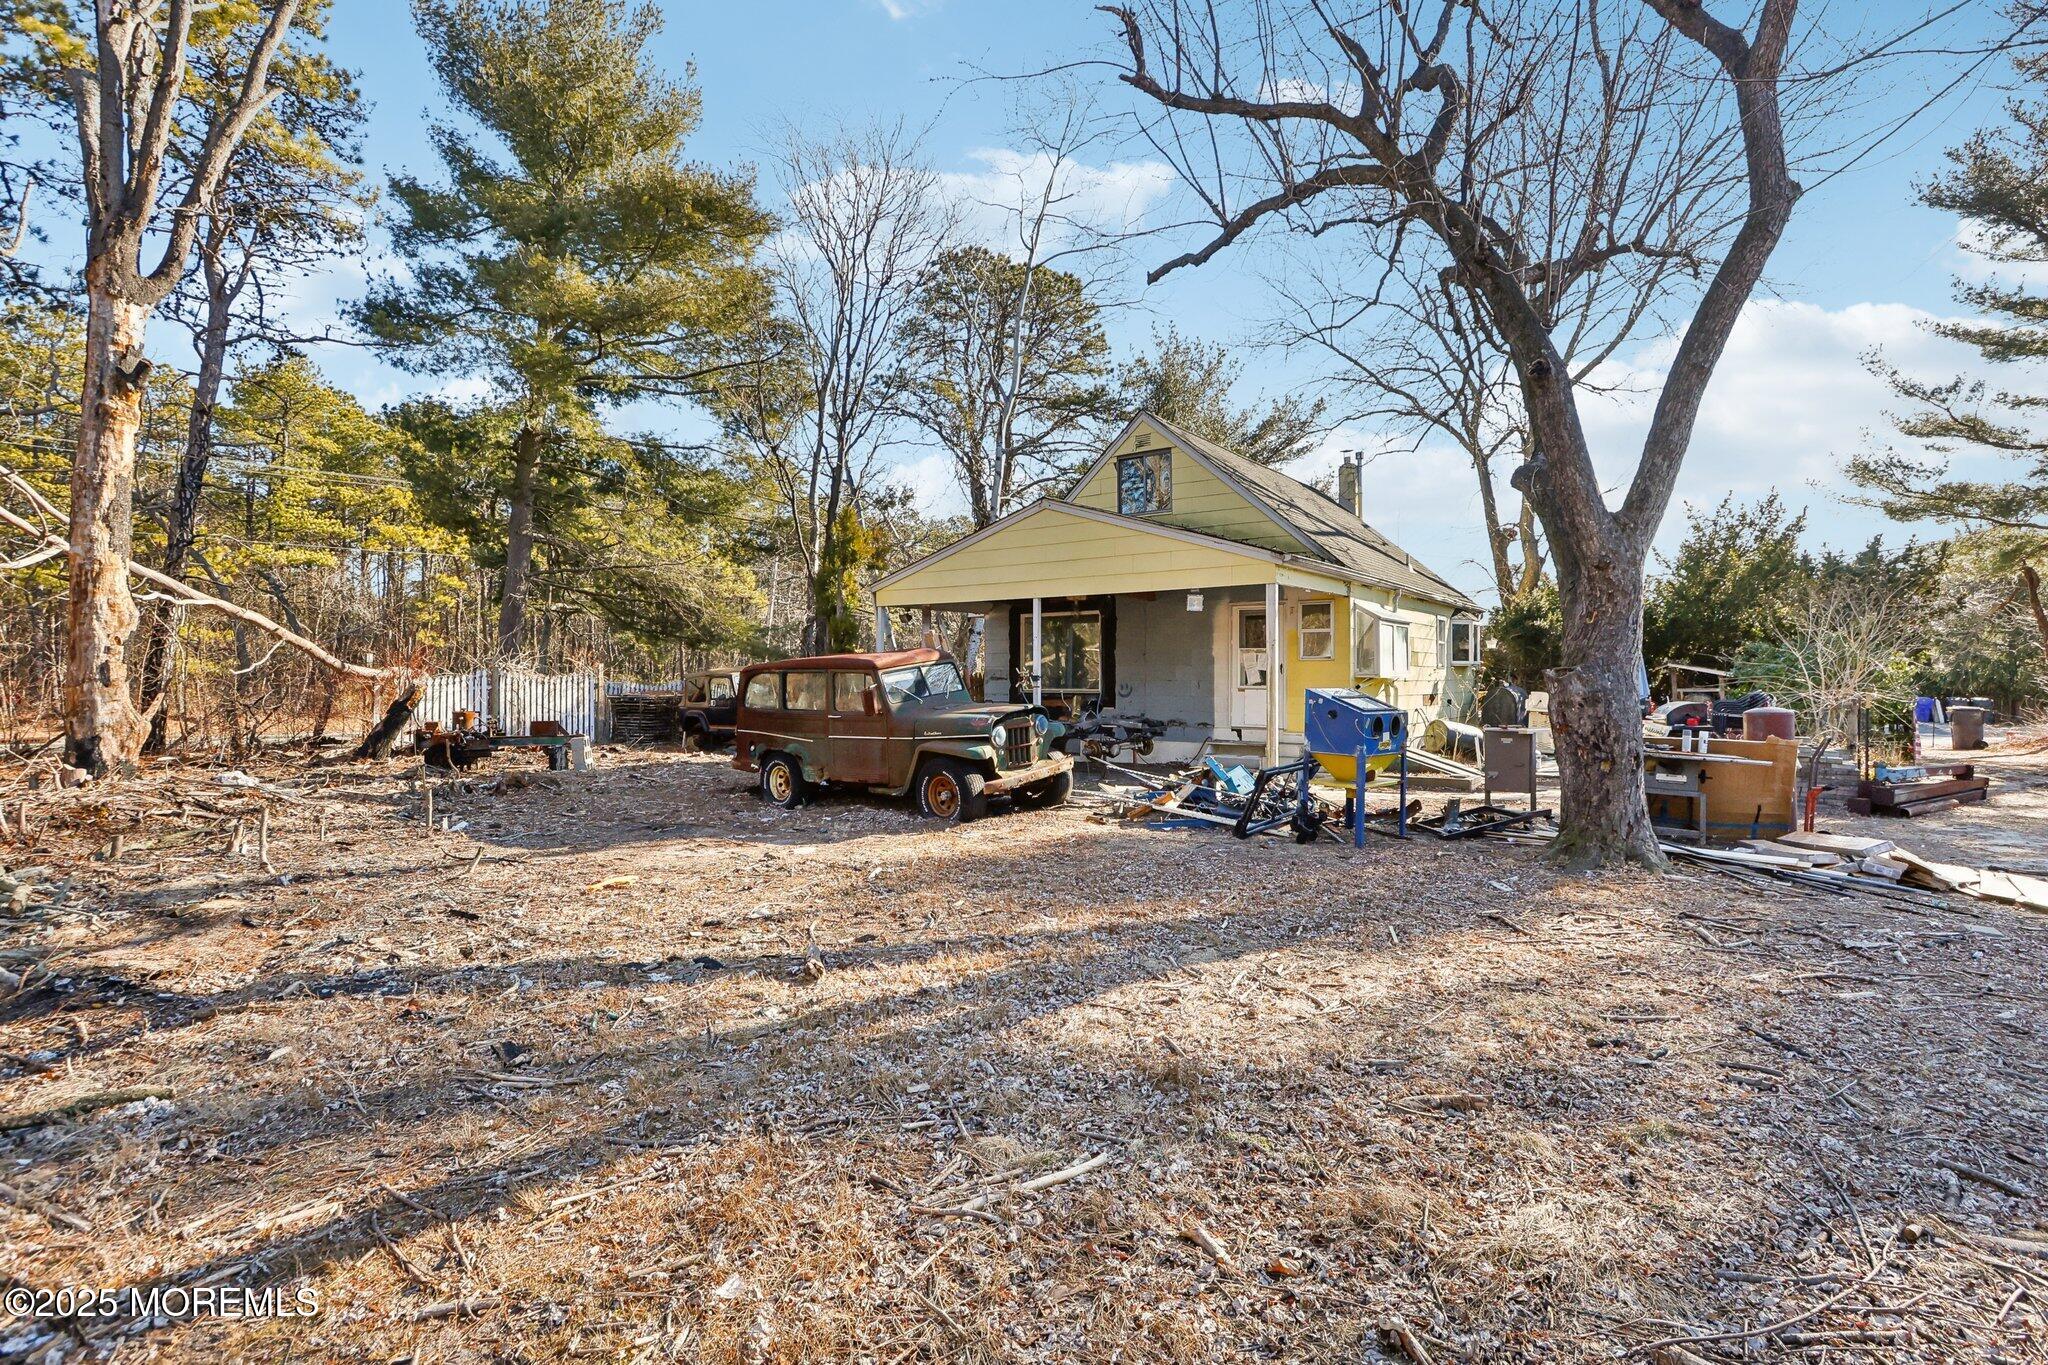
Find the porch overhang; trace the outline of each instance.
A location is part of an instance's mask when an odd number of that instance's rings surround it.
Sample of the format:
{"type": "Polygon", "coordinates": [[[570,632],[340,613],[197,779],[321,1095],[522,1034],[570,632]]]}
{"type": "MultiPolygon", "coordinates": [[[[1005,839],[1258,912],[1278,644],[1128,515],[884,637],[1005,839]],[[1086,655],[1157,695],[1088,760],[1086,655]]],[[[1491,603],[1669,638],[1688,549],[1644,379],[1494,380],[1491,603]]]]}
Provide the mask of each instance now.
{"type": "Polygon", "coordinates": [[[1048,499],[1032,505],[881,579],[873,592],[878,607],[971,609],[1021,599],[1085,597],[1272,584],[1340,594],[1348,593],[1348,578],[1312,561],[1177,527],[1048,499]]]}

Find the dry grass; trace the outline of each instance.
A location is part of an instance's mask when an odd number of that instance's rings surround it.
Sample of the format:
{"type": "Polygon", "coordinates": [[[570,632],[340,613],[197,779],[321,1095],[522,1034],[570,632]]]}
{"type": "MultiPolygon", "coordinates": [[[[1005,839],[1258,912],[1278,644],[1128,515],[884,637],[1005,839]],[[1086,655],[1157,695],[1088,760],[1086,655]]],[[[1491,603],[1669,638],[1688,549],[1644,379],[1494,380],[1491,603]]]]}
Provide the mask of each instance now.
{"type": "Polygon", "coordinates": [[[1608,1361],[1664,1338],[1763,1328],[1840,1297],[1801,1324],[1825,1349],[1765,1335],[1693,1344],[1705,1360],[2043,1360],[2048,1089],[2043,922],[1973,902],[1940,913],[1706,879],[1559,877],[1516,848],[1417,842],[1350,851],[1091,824],[1075,809],[940,830],[890,806],[836,798],[790,814],[762,808],[715,758],[614,753],[590,776],[440,790],[449,833],[423,829],[421,795],[403,768],[266,769],[290,788],[251,795],[177,767],[107,792],[38,798],[31,840],[0,852],[37,889],[5,926],[0,962],[27,981],[0,992],[0,1115],[144,1084],[175,1093],[1,1135],[0,1272],[30,1285],[307,1284],[323,1304],[315,1322],[85,1320],[0,1326],[0,1354],[180,1360],[1162,1361],[1398,1359],[1383,1329],[1399,1319],[1442,1361],[1608,1361]],[[259,802],[272,808],[272,872],[226,845],[259,802]],[[1883,1346],[1845,1334],[1902,1327],[1912,1338],[1883,1346]],[[1025,1185],[1099,1156],[1087,1172],[1033,1191],[1025,1185]],[[1197,1223],[1228,1253],[1222,1264],[1187,1232],[1197,1223]]]}

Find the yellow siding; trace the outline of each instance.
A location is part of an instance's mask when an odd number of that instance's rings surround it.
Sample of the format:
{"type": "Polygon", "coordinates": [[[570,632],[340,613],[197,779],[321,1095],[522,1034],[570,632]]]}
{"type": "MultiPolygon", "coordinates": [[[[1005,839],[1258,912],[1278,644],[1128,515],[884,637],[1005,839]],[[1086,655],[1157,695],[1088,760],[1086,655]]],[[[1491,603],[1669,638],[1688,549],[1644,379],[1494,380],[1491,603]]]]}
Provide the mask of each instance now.
{"type": "Polygon", "coordinates": [[[1091,477],[1078,488],[1068,501],[1106,511],[1117,512],[1116,457],[1137,452],[1140,436],[1150,436],[1149,450],[1172,449],[1170,508],[1147,518],[1285,553],[1305,553],[1308,548],[1259,508],[1250,503],[1177,445],[1164,433],[1141,419],[1091,477]]]}
{"type": "Polygon", "coordinates": [[[1050,506],[1046,506],[880,590],[875,596],[883,606],[935,606],[1035,597],[1071,597],[1121,593],[1166,592],[1273,581],[1280,567],[1255,557],[1187,542],[1137,528],[1111,525],[1050,506]]]}
{"type": "Polygon", "coordinates": [[[1410,668],[1399,678],[1353,676],[1353,616],[1350,599],[1338,592],[1307,592],[1290,596],[1285,610],[1286,692],[1285,730],[1298,733],[1303,729],[1306,691],[1311,688],[1351,687],[1410,711],[1419,729],[1424,719],[1457,715],[1472,694],[1475,669],[1448,666],[1448,609],[1399,597],[1384,590],[1354,585],[1350,595],[1398,618],[1410,628],[1410,668]],[[1331,660],[1309,660],[1301,657],[1299,603],[1326,599],[1334,602],[1335,646],[1331,660]],[[1436,646],[1438,623],[1442,622],[1444,652],[1440,657],[1436,646]]]}
{"type": "Polygon", "coordinates": [[[1282,614],[1287,623],[1285,632],[1286,664],[1286,709],[1282,724],[1284,730],[1300,733],[1304,726],[1306,690],[1314,688],[1342,688],[1352,686],[1351,665],[1351,609],[1349,597],[1340,594],[1310,593],[1290,602],[1282,614]],[[1333,657],[1326,660],[1304,659],[1301,654],[1300,623],[1300,604],[1315,601],[1332,602],[1334,637],[1333,657]]]}

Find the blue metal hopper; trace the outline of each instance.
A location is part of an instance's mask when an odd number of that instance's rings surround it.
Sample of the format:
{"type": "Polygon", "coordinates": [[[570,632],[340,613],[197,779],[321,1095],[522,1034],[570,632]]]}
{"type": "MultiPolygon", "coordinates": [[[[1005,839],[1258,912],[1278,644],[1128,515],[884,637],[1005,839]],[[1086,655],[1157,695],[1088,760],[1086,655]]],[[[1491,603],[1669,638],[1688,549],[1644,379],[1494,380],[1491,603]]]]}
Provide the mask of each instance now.
{"type": "Polygon", "coordinates": [[[1369,770],[1380,772],[1398,761],[1405,749],[1407,722],[1406,711],[1350,688],[1307,689],[1304,731],[1308,749],[1333,777],[1348,784],[1357,781],[1356,756],[1363,749],[1369,770]]]}

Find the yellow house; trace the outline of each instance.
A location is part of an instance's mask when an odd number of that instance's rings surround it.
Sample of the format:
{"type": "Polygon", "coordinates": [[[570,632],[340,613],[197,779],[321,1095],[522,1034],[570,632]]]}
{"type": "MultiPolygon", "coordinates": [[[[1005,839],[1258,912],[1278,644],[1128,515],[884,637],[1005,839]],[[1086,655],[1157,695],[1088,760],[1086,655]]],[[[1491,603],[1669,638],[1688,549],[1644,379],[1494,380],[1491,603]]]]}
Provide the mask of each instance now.
{"type": "Polygon", "coordinates": [[[1474,693],[1481,642],[1480,610],[1468,597],[1364,522],[1358,466],[1342,467],[1338,500],[1141,412],[1085,471],[1067,498],[1041,500],[881,579],[874,590],[880,647],[889,648],[889,609],[940,609],[985,615],[987,696],[1142,714],[1169,725],[1159,756],[1184,760],[1201,750],[1256,753],[1270,763],[1299,747],[1306,688],[1350,685],[1408,709],[1413,723],[1462,714],[1474,693]]]}

